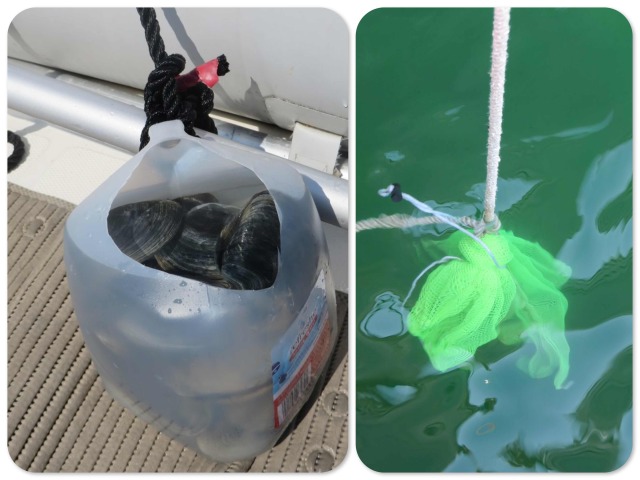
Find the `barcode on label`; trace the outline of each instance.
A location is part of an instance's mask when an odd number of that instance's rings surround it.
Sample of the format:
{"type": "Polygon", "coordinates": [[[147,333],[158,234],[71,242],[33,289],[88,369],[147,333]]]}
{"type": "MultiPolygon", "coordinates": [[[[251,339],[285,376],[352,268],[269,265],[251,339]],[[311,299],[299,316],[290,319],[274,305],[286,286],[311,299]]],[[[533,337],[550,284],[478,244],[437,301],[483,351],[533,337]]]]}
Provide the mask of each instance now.
{"type": "Polygon", "coordinates": [[[311,363],[308,363],[306,369],[302,374],[297,382],[288,394],[277,407],[278,417],[276,423],[276,428],[278,428],[288,417],[291,411],[295,408],[298,401],[305,393],[311,384],[312,378],[312,372],[311,363]]]}

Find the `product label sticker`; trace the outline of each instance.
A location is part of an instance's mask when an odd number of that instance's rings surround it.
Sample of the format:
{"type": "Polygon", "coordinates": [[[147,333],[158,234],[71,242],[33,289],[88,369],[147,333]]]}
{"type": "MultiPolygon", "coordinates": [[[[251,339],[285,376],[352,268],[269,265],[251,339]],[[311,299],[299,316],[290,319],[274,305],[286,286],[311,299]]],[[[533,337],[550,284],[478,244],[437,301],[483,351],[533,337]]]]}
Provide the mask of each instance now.
{"type": "Polygon", "coordinates": [[[274,410],[275,429],[288,422],[293,415],[298,411],[311,392],[330,352],[331,332],[326,294],[325,277],[324,269],[320,274],[308,299],[297,317],[278,344],[272,351],[272,371],[274,410]]]}

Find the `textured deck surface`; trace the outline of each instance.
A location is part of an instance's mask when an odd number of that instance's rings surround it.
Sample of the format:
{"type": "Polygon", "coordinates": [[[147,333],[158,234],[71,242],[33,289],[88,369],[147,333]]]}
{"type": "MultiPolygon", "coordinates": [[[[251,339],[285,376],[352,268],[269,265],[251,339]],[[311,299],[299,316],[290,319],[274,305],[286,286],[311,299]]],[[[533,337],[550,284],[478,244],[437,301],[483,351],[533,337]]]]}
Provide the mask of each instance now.
{"type": "Polygon", "coordinates": [[[129,472],[246,471],[284,472],[327,471],[339,464],[345,456],[347,447],[347,296],[338,292],[338,316],[341,327],[339,339],[320,393],[310,401],[277,446],[252,461],[223,464],[212,462],[147,425],[116,403],[104,389],[86,348],[75,317],[66,281],[62,246],[64,222],[73,205],[9,184],[8,196],[8,445],[10,454],[18,466],[29,471],[129,472]]]}

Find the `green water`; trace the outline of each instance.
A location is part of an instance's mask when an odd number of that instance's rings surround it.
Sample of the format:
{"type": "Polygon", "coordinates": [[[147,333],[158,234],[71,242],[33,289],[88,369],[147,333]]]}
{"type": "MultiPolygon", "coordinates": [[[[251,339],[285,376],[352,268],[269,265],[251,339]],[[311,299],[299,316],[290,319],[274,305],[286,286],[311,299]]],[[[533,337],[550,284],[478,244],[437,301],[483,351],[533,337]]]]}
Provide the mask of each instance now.
{"type": "MultiPolygon", "coordinates": [[[[572,268],[572,276],[562,290],[567,299],[566,337],[570,347],[570,371],[563,389],[555,389],[552,378],[533,379],[515,366],[519,358],[533,349],[528,343],[507,347],[496,341],[482,347],[473,360],[443,373],[434,369],[418,340],[405,331],[407,311],[400,305],[420,270],[443,255],[436,246],[451,230],[426,226],[419,231],[379,230],[356,234],[356,445],[361,460],[375,471],[612,471],[624,464],[631,452],[632,218],[632,37],[628,22],[615,11],[603,9],[516,9],[512,11],[497,210],[504,227],[520,237],[538,243],[572,268]]],[[[392,213],[416,213],[408,202],[394,203],[377,195],[377,190],[397,181],[406,192],[453,215],[481,215],[485,173],[492,11],[487,9],[379,9],[362,19],[356,34],[357,163],[356,170],[356,220],[392,213]]],[[[407,303],[409,309],[415,300],[415,293],[407,303]]]]}

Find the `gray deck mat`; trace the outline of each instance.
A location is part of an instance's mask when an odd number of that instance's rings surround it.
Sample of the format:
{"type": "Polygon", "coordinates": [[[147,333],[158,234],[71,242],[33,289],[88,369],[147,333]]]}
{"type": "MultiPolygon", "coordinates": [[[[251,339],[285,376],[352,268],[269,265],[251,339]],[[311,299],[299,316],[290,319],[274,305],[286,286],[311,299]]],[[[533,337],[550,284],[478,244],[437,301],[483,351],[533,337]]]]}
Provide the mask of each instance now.
{"type": "Polygon", "coordinates": [[[62,244],[64,222],[73,205],[9,184],[8,196],[8,445],[10,454],[18,466],[28,471],[133,472],[201,472],[224,471],[302,472],[330,470],[344,459],[347,447],[347,295],[338,294],[338,317],[341,324],[339,339],[326,375],[315,398],[307,404],[287,433],[273,449],[250,461],[227,464],[216,463],[185,447],[141,421],[114,401],[104,389],[85,346],[74,314],[65,275],[62,244]]]}

